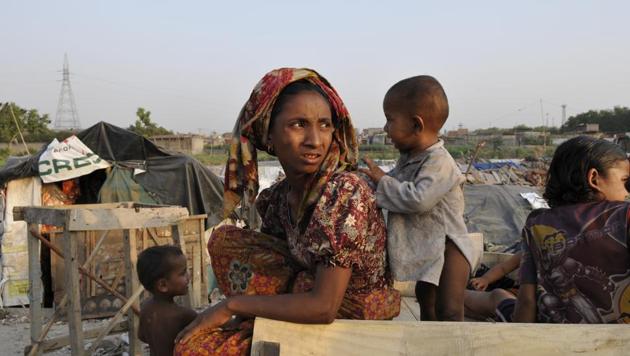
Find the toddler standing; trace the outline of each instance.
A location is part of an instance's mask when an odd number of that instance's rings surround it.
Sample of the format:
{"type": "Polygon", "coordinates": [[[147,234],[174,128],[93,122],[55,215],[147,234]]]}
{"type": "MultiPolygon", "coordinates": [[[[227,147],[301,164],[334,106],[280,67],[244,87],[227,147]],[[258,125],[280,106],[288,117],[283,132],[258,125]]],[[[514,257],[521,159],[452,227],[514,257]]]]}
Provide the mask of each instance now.
{"type": "Polygon", "coordinates": [[[463,218],[464,204],[462,185],[465,179],[438,135],[448,116],[449,109],[447,97],[440,83],[434,77],[422,75],[402,80],[390,88],[384,99],[383,107],[387,122],[384,128],[394,145],[400,152],[400,157],[394,169],[386,174],[368,158],[363,158],[369,168],[363,171],[377,183],[377,206],[388,210],[388,257],[394,279],[401,281],[417,281],[415,292],[421,307],[421,319],[460,321],[464,316],[464,292],[471,269],[472,247],[463,218]]]}

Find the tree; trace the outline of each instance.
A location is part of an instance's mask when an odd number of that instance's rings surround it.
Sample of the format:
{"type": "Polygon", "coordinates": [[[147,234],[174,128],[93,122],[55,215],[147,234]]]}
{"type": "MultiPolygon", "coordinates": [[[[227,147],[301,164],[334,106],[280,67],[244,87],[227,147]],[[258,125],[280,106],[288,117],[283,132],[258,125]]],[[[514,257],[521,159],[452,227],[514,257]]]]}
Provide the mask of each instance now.
{"type": "Polygon", "coordinates": [[[51,123],[48,114],[40,115],[36,109],[27,110],[18,106],[13,103],[0,103],[0,142],[9,142],[19,137],[19,133],[15,123],[17,122],[25,140],[29,142],[38,142],[50,140],[54,136],[54,132],[47,126],[51,123]]]}
{"type": "Polygon", "coordinates": [[[168,135],[173,134],[173,132],[152,122],[150,116],[151,112],[141,107],[140,106],[137,110],[136,114],[138,118],[135,122],[135,124],[129,127],[129,130],[143,136],[148,137],[160,135],[168,135]]]}
{"type": "Polygon", "coordinates": [[[562,127],[562,131],[575,131],[580,124],[599,124],[599,130],[603,132],[617,133],[630,131],[630,108],[617,106],[610,110],[593,110],[570,117],[562,127]]]}

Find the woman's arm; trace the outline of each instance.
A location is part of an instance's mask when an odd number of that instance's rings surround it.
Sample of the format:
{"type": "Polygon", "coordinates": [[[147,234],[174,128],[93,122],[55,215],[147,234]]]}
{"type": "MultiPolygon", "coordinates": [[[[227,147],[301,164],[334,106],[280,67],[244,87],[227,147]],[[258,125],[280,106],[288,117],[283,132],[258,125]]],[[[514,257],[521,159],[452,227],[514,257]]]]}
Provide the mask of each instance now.
{"type": "Polygon", "coordinates": [[[471,279],[470,284],[477,290],[484,291],[489,285],[495,282],[511,272],[515,270],[519,267],[521,261],[522,251],[519,251],[508,259],[494,266],[484,274],[480,277],[471,279]]]}
{"type": "Polygon", "coordinates": [[[338,267],[325,267],[320,265],[317,269],[313,290],[306,293],[287,294],[268,296],[237,296],[231,297],[201,313],[196,319],[179,333],[176,342],[184,343],[199,330],[207,330],[216,329],[230,320],[233,315],[238,315],[250,317],[263,317],[278,320],[300,323],[331,323],[334,319],[341,304],[351,275],[351,269],[338,267]]]}
{"type": "Polygon", "coordinates": [[[536,290],[536,284],[524,284],[520,286],[514,313],[513,318],[512,318],[514,322],[533,323],[536,321],[536,300],[535,296],[536,290]]]}

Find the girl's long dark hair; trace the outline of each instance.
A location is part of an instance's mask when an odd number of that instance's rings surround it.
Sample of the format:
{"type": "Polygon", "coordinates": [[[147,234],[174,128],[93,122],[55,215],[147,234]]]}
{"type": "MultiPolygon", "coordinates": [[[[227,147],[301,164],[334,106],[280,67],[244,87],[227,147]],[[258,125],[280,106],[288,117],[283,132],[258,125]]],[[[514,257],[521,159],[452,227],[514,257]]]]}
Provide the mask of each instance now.
{"type": "Polygon", "coordinates": [[[548,171],[544,196],[551,207],[599,200],[598,192],[592,189],[588,184],[587,175],[590,169],[595,168],[600,175],[606,175],[606,171],[620,161],[627,160],[626,154],[621,147],[611,142],[601,139],[597,139],[587,136],[578,136],[567,141],[558,146],[553,157],[548,171]]]}

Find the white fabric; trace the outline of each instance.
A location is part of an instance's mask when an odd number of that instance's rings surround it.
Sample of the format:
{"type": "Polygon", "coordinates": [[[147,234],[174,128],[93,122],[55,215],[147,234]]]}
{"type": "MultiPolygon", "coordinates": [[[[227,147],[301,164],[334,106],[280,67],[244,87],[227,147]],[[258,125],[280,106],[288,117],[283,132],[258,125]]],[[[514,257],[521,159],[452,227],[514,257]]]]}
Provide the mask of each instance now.
{"type": "Polygon", "coordinates": [[[91,151],[91,150],[74,135],[61,142],[55,140],[51,142],[44,153],[40,156],[39,163],[39,173],[42,180],[46,183],[62,181],[86,175],[96,170],[110,167],[110,164],[102,159],[91,151]]]}

